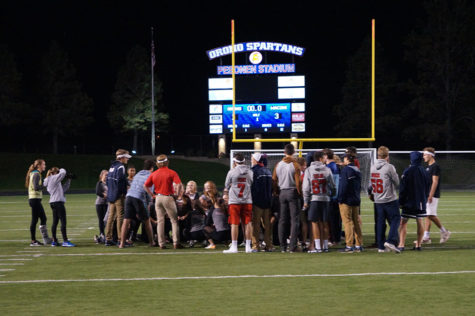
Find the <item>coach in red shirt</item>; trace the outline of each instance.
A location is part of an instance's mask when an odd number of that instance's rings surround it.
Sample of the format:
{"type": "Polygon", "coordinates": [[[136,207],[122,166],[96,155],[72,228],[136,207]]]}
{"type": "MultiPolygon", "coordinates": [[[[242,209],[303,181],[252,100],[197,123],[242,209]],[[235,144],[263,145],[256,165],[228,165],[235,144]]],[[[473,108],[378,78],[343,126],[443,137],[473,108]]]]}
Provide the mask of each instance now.
{"type": "Polygon", "coordinates": [[[157,157],[157,165],[158,169],[150,175],[144,184],[144,188],[152,197],[155,196],[155,207],[157,214],[157,234],[160,248],[165,250],[165,237],[164,232],[165,214],[168,214],[172,225],[172,230],[174,249],[181,248],[183,247],[179,244],[179,229],[177,219],[177,210],[175,200],[173,194],[180,195],[180,191],[183,189],[181,181],[177,173],[174,171],[168,168],[169,161],[166,155],[162,154],[157,157]],[[150,187],[154,186],[155,195],[151,192],[150,187]]]}

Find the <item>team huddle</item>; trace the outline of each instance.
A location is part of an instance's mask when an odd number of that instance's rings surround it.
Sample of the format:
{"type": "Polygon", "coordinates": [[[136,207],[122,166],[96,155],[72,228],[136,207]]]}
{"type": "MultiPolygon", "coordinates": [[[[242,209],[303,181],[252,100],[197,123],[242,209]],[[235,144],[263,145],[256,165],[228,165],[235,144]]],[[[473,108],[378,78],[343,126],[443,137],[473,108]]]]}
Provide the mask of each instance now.
{"type": "MultiPolygon", "coordinates": [[[[437,207],[440,196],[440,167],[435,161],[435,150],[429,147],[410,154],[410,165],[399,177],[394,166],[389,163],[389,148],[382,146],[377,151],[378,159],[371,167],[369,184],[362,183],[356,148],[348,147],[342,160],[330,149],[309,153],[306,158],[295,156],[294,146],[288,143],[284,148],[284,158],[276,164],[272,171],[267,167],[267,156],[258,152],[252,154],[250,167],[240,152],[232,158],[233,166],[226,176],[223,193],[219,194],[215,184],[211,181],[205,182],[203,195],[199,195],[195,181],[189,181],[184,188],[178,173],[170,169],[167,155],[159,155],[155,161],[144,160],[143,170],[136,172],[134,167],[126,165],[131,157],[127,150],[119,149],[109,169],[101,171],[96,188],[96,208],[100,234],[94,240],[107,246],[130,247],[139,239],[154,247],[166,248],[169,242],[177,250],[187,241],[190,247],[201,241],[207,249],[216,249],[216,243],[230,243],[224,253],[237,253],[240,239],[246,253],[275,251],[274,245],[278,244],[281,252],[304,251],[310,253],[329,252],[329,247],[340,244],[343,235],[346,245],[339,251],[346,253],[363,252],[363,237],[360,213],[361,191],[368,191],[369,198],[374,202],[375,222],[375,244],[379,252],[398,252],[404,251],[408,220],[413,217],[417,222],[417,236],[413,249],[420,250],[423,243],[431,243],[430,232],[431,221],[440,228],[440,243],[446,242],[450,235],[437,217],[437,207]],[[427,163],[427,170],[422,165],[422,159],[427,163]],[[140,226],[142,234],[137,234],[140,226]],[[387,224],[389,229],[386,237],[387,224]]],[[[32,246],[44,245],[71,247],[76,246],[67,239],[65,200],[64,193],[68,190],[71,179],[65,170],[55,167],[49,169],[44,182],[41,175],[46,169],[46,161],[38,159],[29,168],[26,179],[32,213],[30,228],[32,246]],[[53,213],[52,238],[48,236],[45,213],[41,201],[44,187],[49,192],[51,209],[53,213]],[[37,240],[35,234],[39,219],[43,243],[37,240]],[[56,230],[60,220],[63,243],[58,242],[56,230]]]]}

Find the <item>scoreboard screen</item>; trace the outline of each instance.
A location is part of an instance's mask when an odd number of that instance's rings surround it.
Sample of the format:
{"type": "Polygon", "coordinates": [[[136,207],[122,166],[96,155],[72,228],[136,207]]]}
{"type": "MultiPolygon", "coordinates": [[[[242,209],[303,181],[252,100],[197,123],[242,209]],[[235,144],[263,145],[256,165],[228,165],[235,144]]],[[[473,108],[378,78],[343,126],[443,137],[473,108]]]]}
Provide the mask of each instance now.
{"type": "MultiPolygon", "coordinates": [[[[269,133],[292,132],[305,132],[305,103],[292,103],[270,103],[248,104],[236,104],[234,108],[235,112],[236,133],[269,133]]],[[[233,108],[232,104],[212,104],[210,107],[210,134],[232,133],[233,119],[232,120],[233,108]]]]}
{"type": "MultiPolygon", "coordinates": [[[[269,133],[298,133],[305,132],[305,76],[299,75],[285,76],[261,75],[259,76],[241,76],[236,78],[235,111],[235,119],[236,133],[250,134],[269,133]]],[[[209,118],[209,124],[210,134],[233,133],[233,109],[232,105],[233,95],[233,82],[231,77],[221,77],[219,78],[209,78],[208,84],[209,118]]]]}

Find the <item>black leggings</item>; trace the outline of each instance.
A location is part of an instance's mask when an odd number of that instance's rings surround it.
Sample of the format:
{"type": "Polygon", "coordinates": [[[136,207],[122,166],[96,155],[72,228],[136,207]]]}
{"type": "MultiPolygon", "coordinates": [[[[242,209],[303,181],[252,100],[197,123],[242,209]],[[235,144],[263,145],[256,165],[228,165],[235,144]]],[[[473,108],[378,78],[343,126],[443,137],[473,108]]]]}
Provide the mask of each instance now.
{"type": "Polygon", "coordinates": [[[64,204],[64,202],[52,202],[54,203],[50,203],[53,215],[53,221],[51,229],[52,233],[53,241],[57,242],[56,232],[58,223],[61,219],[61,231],[63,239],[65,242],[68,240],[66,232],[66,212],[64,204]]]}
{"type": "Polygon", "coordinates": [[[41,202],[41,199],[37,198],[33,198],[35,199],[29,199],[29,204],[32,210],[32,217],[30,227],[31,240],[36,240],[36,226],[39,218],[40,220],[40,225],[46,225],[47,218],[46,217],[44,209],[41,202]]]}
{"type": "Polygon", "coordinates": [[[104,218],[107,211],[108,204],[96,204],[96,211],[98,218],[100,234],[105,235],[104,229],[105,230],[104,218]]]}

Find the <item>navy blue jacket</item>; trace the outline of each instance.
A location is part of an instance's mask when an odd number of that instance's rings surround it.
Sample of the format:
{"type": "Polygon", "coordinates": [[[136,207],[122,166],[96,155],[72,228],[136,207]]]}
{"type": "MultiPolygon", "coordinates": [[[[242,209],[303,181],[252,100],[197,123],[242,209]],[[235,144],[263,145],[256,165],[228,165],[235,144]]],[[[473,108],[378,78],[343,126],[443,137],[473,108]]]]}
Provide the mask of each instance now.
{"type": "Polygon", "coordinates": [[[411,152],[410,155],[411,165],[406,169],[404,171],[401,177],[400,187],[399,202],[400,206],[406,209],[417,210],[426,210],[427,196],[428,198],[431,182],[429,175],[421,165],[423,155],[419,152],[411,152]]]}
{"type": "Polygon", "coordinates": [[[361,174],[358,168],[352,163],[351,163],[342,170],[340,174],[340,179],[338,187],[338,202],[346,204],[350,206],[359,206],[361,202],[360,196],[361,186],[361,174]]]}
{"type": "Polygon", "coordinates": [[[127,192],[127,181],[126,177],[125,166],[119,161],[114,161],[111,166],[109,170],[106,182],[108,190],[107,193],[107,202],[114,202],[119,199],[120,196],[124,196],[127,192]]]}
{"type": "Polygon", "coordinates": [[[258,164],[257,164],[251,168],[253,172],[253,182],[251,187],[251,191],[253,203],[252,204],[264,209],[271,208],[272,194],[272,175],[271,171],[267,168],[258,164]]]}

